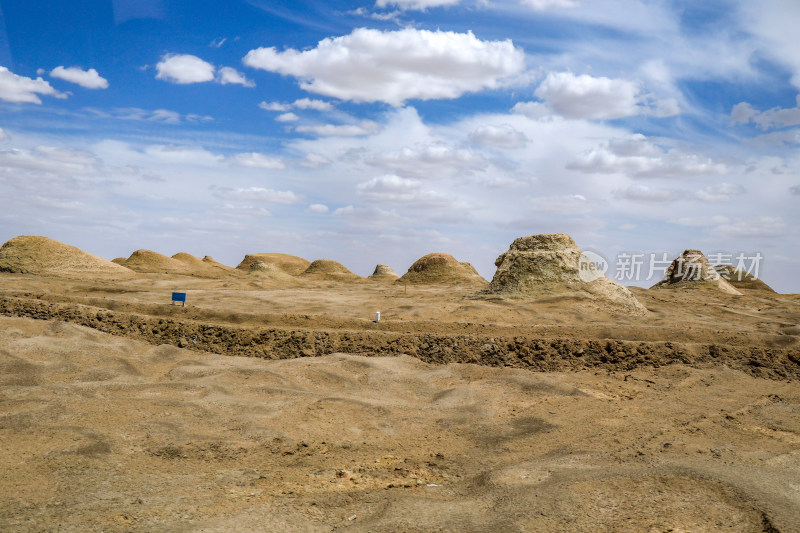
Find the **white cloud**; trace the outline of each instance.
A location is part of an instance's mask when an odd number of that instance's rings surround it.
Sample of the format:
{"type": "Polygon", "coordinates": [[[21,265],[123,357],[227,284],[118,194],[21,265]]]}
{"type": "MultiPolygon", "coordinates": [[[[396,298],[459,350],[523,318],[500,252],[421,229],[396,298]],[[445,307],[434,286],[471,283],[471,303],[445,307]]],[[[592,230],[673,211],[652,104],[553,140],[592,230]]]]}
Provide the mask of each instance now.
{"type": "Polygon", "coordinates": [[[269,111],[284,112],[288,111],[292,108],[290,104],[283,104],[276,102],[269,102],[263,101],[259,104],[259,108],[269,111]]]}
{"type": "Polygon", "coordinates": [[[219,198],[232,201],[251,202],[263,202],[281,204],[294,204],[301,200],[300,196],[291,191],[279,191],[271,189],[259,187],[239,188],[222,188],[216,187],[212,189],[212,193],[219,198]]]}
{"type": "Polygon", "coordinates": [[[613,195],[615,198],[640,202],[657,203],[665,203],[672,202],[686,197],[685,191],[670,189],[653,189],[649,187],[641,185],[633,185],[625,189],[614,191],[613,195]]]}
{"type": "Polygon", "coordinates": [[[370,121],[363,121],[358,124],[347,125],[336,125],[330,124],[297,126],[295,130],[301,133],[310,133],[322,136],[336,136],[347,137],[368,135],[376,132],[380,127],[377,123],[370,121]]]}
{"type": "Polygon", "coordinates": [[[746,190],[739,184],[719,183],[714,185],[708,186],[700,190],[695,193],[695,198],[702,201],[716,203],[729,201],[735,196],[743,194],[746,190]]]}
{"type": "Polygon", "coordinates": [[[575,0],[520,0],[521,4],[534,10],[535,11],[544,11],[553,8],[571,8],[578,7],[580,3],[575,0]]]}
{"type": "Polygon", "coordinates": [[[285,169],[285,164],[279,159],[275,158],[259,153],[252,152],[254,153],[241,153],[231,157],[230,160],[233,164],[244,167],[266,169],[285,169]]]}
{"type": "Polygon", "coordinates": [[[41,100],[37,95],[60,97],[66,96],[57,91],[46,81],[40,77],[33,79],[17,75],[10,71],[5,67],[0,66],[0,100],[16,103],[30,103],[41,104],[41,100]]]}
{"type": "Polygon", "coordinates": [[[156,66],[157,73],[156,78],[162,80],[180,84],[188,84],[206,82],[214,80],[215,67],[211,64],[193,55],[185,54],[168,54],[163,56],[161,60],[156,66]]]}
{"type": "Polygon", "coordinates": [[[457,174],[470,173],[486,167],[487,163],[484,158],[470,150],[439,143],[433,144],[419,144],[412,147],[405,147],[398,151],[379,154],[366,160],[367,164],[389,170],[401,176],[433,179],[452,176],[457,174]]]}
{"type": "Polygon", "coordinates": [[[523,115],[533,120],[537,120],[549,118],[554,118],[554,112],[547,104],[540,102],[518,102],[513,107],[511,111],[517,114],[523,115]]]}
{"type": "Polygon", "coordinates": [[[501,87],[507,79],[521,72],[524,67],[524,53],[509,41],[482,41],[470,33],[418,30],[411,28],[386,32],[361,28],[346,36],[323,39],[314,49],[303,51],[292,49],[280,51],[273,47],[251,50],[242,61],[248,66],[299,78],[301,89],[331,97],[362,102],[381,101],[398,107],[411,98],[426,100],[458,97],[465,93],[501,87]]]}
{"type": "Polygon", "coordinates": [[[320,111],[329,111],[333,109],[333,105],[328,102],[316,99],[303,98],[295,101],[292,106],[298,109],[310,109],[320,111]]]}
{"type": "Polygon", "coordinates": [[[740,20],[744,27],[754,34],[758,40],[761,51],[786,67],[792,75],[791,82],[795,87],[800,88],[800,50],[797,45],[797,29],[800,25],[800,10],[795,0],[764,0],[757,2],[739,2],[739,10],[740,20]]]}
{"type": "Polygon", "coordinates": [[[446,207],[454,207],[459,203],[452,200],[452,196],[446,196],[435,191],[423,190],[423,183],[417,180],[404,178],[394,175],[383,175],[359,184],[356,188],[358,194],[370,202],[395,204],[407,204],[412,207],[417,208],[446,207]]]}
{"type": "Polygon", "coordinates": [[[216,48],[220,48],[224,45],[227,40],[227,38],[219,38],[221,39],[216,39],[212,40],[209,44],[210,47],[216,48]]]}
{"type": "Polygon", "coordinates": [[[323,214],[328,213],[329,209],[326,205],[322,204],[313,204],[309,205],[306,211],[312,213],[319,214],[323,214]]]}
{"type": "Polygon", "coordinates": [[[291,122],[299,120],[299,116],[294,113],[290,112],[286,113],[285,113],[278,115],[275,119],[276,121],[281,122],[291,122]]]}
{"type": "Polygon", "coordinates": [[[526,146],[530,141],[523,133],[506,124],[498,126],[488,125],[481,126],[470,134],[469,139],[473,143],[491,147],[508,149],[521,148],[526,146]]]}
{"type": "Polygon", "coordinates": [[[148,121],[177,125],[185,122],[190,123],[203,123],[213,121],[213,117],[194,114],[189,114],[183,115],[174,111],[163,109],[149,110],[138,108],[118,108],[108,111],[91,108],[86,108],[87,111],[99,117],[123,120],[148,121]]]}
{"type": "Polygon", "coordinates": [[[430,8],[448,6],[459,4],[460,0],[376,0],[376,7],[381,8],[385,8],[388,6],[395,6],[399,9],[404,10],[417,10],[424,11],[430,8]]]}
{"type": "Polygon", "coordinates": [[[51,77],[62,79],[88,89],[107,89],[109,85],[108,81],[104,78],[100,76],[96,69],[92,68],[86,71],[78,67],[70,67],[66,68],[62,66],[58,66],[49,73],[51,77]]]}
{"type": "Polygon", "coordinates": [[[734,121],[745,124],[752,122],[758,125],[762,130],[766,130],[783,127],[800,125],[800,95],[796,96],[797,106],[792,108],[782,108],[776,107],[763,112],[759,111],[746,102],[742,102],[734,106],[731,113],[731,117],[734,121]]]}
{"type": "Polygon", "coordinates": [[[0,150],[0,169],[13,169],[43,172],[58,175],[98,175],[103,168],[102,162],[93,154],[85,151],[49,146],[38,146],[31,149],[18,149],[0,150]]]}
{"type": "Polygon", "coordinates": [[[200,147],[179,145],[152,145],[145,148],[145,153],[150,156],[159,160],[169,163],[202,166],[215,166],[225,159],[221,156],[210,152],[200,147]]]}
{"type": "Polygon", "coordinates": [[[324,165],[332,163],[331,160],[326,157],[319,154],[313,153],[308,153],[303,160],[299,163],[303,166],[309,168],[317,168],[324,165]]]}
{"type": "Polygon", "coordinates": [[[223,85],[232,84],[238,84],[250,88],[255,87],[255,83],[252,81],[247,79],[242,73],[231,67],[221,67],[217,74],[217,79],[219,83],[223,85]]]}
{"type": "Polygon", "coordinates": [[[609,120],[650,113],[660,116],[667,116],[678,113],[677,101],[672,101],[647,103],[649,97],[643,94],[640,83],[623,79],[612,79],[604,77],[593,77],[585,74],[577,76],[569,72],[555,73],[551,72],[535,91],[535,96],[545,102],[557,113],[568,118],[609,120]]]}
{"type": "Polygon", "coordinates": [[[629,137],[620,139],[612,139],[600,146],[583,153],[567,166],[568,168],[588,173],[611,174],[620,173],[636,178],[669,178],[692,177],[721,174],[727,170],[725,166],[708,158],[674,148],[663,148],[641,134],[634,134],[629,137]]]}
{"type": "Polygon", "coordinates": [[[741,102],[733,106],[730,117],[736,122],[745,124],[750,122],[751,118],[760,113],[747,102],[741,102]]]}
{"type": "Polygon", "coordinates": [[[538,213],[545,213],[571,215],[585,214],[591,212],[592,207],[585,196],[578,194],[569,195],[551,196],[529,198],[527,204],[532,211],[538,213]]]}

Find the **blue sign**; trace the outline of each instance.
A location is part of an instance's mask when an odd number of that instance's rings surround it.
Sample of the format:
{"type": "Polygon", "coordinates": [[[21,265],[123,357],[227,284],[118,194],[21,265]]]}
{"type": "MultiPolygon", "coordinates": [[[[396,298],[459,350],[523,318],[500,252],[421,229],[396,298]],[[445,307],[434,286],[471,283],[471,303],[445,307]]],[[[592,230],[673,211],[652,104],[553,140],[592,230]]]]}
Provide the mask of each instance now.
{"type": "Polygon", "coordinates": [[[186,293],[174,292],[172,294],[172,301],[175,302],[186,302],[186,293]]]}

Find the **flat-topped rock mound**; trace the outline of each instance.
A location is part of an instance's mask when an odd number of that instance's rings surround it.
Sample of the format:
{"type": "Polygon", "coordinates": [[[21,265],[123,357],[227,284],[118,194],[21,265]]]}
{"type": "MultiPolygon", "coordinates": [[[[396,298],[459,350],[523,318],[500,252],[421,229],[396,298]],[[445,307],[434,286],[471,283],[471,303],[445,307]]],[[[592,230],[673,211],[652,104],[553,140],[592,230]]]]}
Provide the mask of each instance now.
{"type": "Polygon", "coordinates": [[[377,264],[374,271],[369,277],[369,279],[377,281],[395,281],[400,277],[390,266],[382,264],[377,264]]]}
{"type": "Polygon", "coordinates": [[[284,272],[293,276],[301,275],[310,266],[311,262],[301,257],[288,254],[276,253],[260,253],[256,254],[247,254],[236,269],[249,273],[251,264],[258,261],[268,265],[273,265],[284,272]]]}
{"type": "Polygon", "coordinates": [[[482,287],[489,284],[475,269],[469,262],[460,262],[450,254],[442,253],[431,253],[424,256],[411,265],[407,272],[396,281],[400,283],[421,284],[446,284],[482,287]]]}
{"type": "Polygon", "coordinates": [[[339,262],[333,260],[323,259],[319,259],[312,262],[308,267],[301,275],[306,278],[327,280],[340,281],[356,281],[362,278],[352,272],[339,262]]]}
{"type": "Polygon", "coordinates": [[[6,242],[0,249],[0,272],[86,278],[129,278],[135,275],[130,269],[61,242],[43,236],[18,236],[6,242]]]}
{"type": "Polygon", "coordinates": [[[502,298],[528,300],[581,299],[592,303],[598,308],[606,309],[610,307],[615,310],[638,315],[648,314],[647,310],[628,289],[611,280],[598,270],[568,234],[540,234],[516,239],[510,246],[509,250],[500,255],[495,262],[497,270],[489,286],[475,296],[486,298],[502,298]]]}
{"type": "Polygon", "coordinates": [[[740,295],[742,294],[727,281],[721,277],[702,252],[696,249],[687,249],[673,261],[666,271],[663,280],[651,287],[653,289],[687,288],[700,289],[710,289],[733,295],[740,295]]]}
{"type": "Polygon", "coordinates": [[[723,279],[725,280],[737,290],[743,289],[748,290],[760,291],[772,293],[776,292],[765,282],[749,273],[742,270],[738,269],[731,265],[718,265],[714,267],[723,279]]]}

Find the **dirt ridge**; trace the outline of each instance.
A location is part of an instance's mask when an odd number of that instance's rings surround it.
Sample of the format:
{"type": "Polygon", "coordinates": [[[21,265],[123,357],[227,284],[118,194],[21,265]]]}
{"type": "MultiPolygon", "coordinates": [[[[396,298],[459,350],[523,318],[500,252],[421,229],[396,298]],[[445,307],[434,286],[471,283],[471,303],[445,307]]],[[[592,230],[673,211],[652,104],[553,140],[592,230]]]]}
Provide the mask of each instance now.
{"type": "Polygon", "coordinates": [[[593,339],[562,339],[515,336],[448,335],[378,331],[338,330],[310,330],[271,327],[247,328],[139,315],[80,305],[69,305],[9,297],[0,297],[0,311],[2,315],[71,322],[111,334],[136,338],[155,344],[169,344],[183,348],[220,354],[275,359],[321,356],[340,352],[364,355],[410,355],[429,363],[473,363],[490,366],[522,367],[538,371],[569,371],[583,369],[604,369],[610,371],[627,371],[642,367],[657,367],[679,362],[690,366],[725,365],[759,377],[774,379],[800,379],[800,349],[741,347],[719,344],[629,341],[593,339]]]}

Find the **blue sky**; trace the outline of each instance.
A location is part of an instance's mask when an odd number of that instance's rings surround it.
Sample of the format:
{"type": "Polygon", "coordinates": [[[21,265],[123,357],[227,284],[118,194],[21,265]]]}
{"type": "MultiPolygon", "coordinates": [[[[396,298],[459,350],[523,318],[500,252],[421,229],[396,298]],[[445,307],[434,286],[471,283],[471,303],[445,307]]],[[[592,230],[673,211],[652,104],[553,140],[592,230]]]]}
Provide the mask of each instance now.
{"type": "Polygon", "coordinates": [[[800,242],[796,232],[800,202],[800,47],[796,46],[800,6],[795,0],[735,1],[555,0],[397,0],[312,2],[140,0],[40,1],[0,0],[0,199],[0,241],[22,234],[46,235],[111,259],[144,247],[170,255],[183,251],[236,265],[245,253],[274,251],[339,260],[361,275],[369,274],[376,263],[387,263],[401,272],[424,253],[446,250],[491,278],[494,260],[515,237],[553,231],[570,233],[581,247],[603,254],[614,267],[619,253],[678,253],[687,248],[726,254],[763,255],[758,274],[781,291],[799,292],[800,242]]]}

